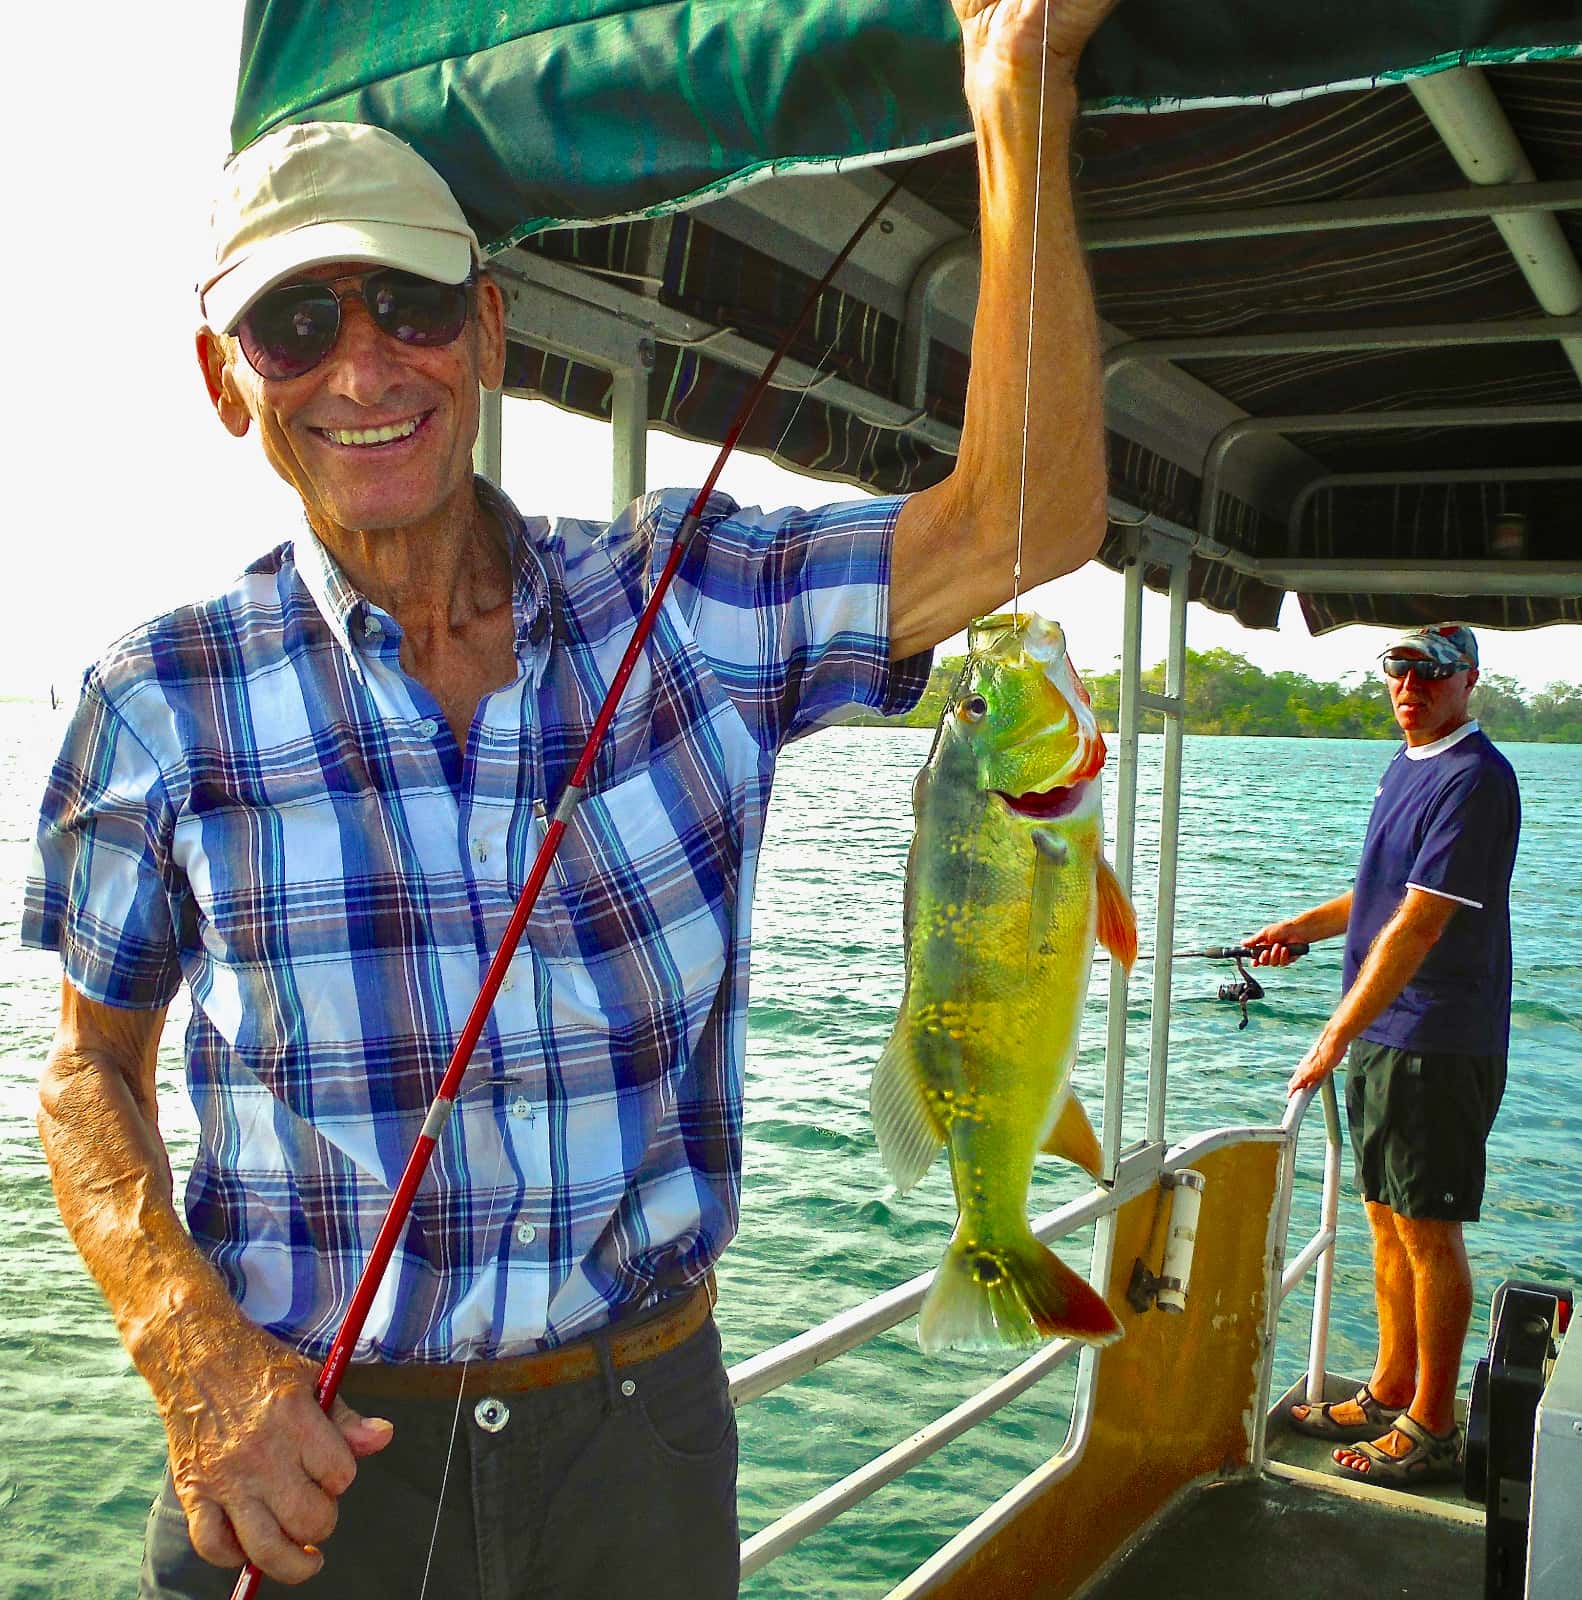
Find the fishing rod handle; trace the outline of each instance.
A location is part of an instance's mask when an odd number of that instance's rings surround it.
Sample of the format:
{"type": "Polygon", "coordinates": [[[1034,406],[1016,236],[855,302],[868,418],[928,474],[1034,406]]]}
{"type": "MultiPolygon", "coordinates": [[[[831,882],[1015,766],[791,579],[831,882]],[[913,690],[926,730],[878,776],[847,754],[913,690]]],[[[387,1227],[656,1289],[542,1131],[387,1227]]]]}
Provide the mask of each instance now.
{"type": "MultiPolygon", "coordinates": [[[[1211,948],[1203,953],[1212,958],[1237,959],[1251,959],[1256,957],[1259,952],[1271,946],[1262,943],[1257,945],[1216,948],[1211,948]]],[[[1307,954],[1311,948],[1310,944],[1301,942],[1289,942],[1283,946],[1291,952],[1293,957],[1299,957],[1307,954]]]]}

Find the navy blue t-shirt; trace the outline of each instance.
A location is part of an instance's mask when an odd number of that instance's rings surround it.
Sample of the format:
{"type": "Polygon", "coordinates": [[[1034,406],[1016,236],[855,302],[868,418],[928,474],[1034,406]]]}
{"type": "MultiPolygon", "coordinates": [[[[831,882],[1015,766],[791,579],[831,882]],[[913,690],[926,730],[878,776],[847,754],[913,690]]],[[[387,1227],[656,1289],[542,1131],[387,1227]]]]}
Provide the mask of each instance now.
{"type": "Polygon", "coordinates": [[[1511,977],[1509,890],[1520,825],[1520,801],[1513,768],[1473,722],[1440,741],[1414,750],[1403,744],[1385,771],[1376,794],[1357,875],[1346,937],[1344,987],[1349,990],[1377,934],[1397,911],[1409,886],[1457,900],[1461,905],[1402,993],[1362,1035],[1365,1040],[1412,1050],[1443,1050],[1502,1057],[1508,1048],[1511,977]]]}

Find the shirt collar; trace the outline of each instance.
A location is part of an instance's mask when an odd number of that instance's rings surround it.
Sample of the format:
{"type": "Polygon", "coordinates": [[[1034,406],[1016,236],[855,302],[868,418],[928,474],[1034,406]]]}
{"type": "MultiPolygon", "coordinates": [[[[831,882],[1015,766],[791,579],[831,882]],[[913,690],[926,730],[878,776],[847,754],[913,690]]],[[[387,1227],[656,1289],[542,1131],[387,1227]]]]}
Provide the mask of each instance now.
{"type": "Polygon", "coordinates": [[[1408,759],[1416,761],[1427,760],[1445,752],[1466,738],[1479,731],[1479,724],[1474,718],[1440,739],[1423,746],[1413,747],[1408,745],[1403,747],[1408,759]]]}
{"type": "MultiPolygon", "coordinates": [[[[554,608],[549,570],[538,547],[548,540],[548,523],[542,518],[525,519],[502,491],[482,477],[474,477],[475,491],[481,506],[494,517],[506,535],[511,563],[517,655],[537,662],[547,658],[554,634],[554,608]]],[[[335,640],[347,654],[358,677],[363,673],[358,649],[372,643],[364,634],[368,617],[385,615],[353,586],[310,526],[294,545],[297,570],[335,640]]],[[[391,632],[399,631],[391,618],[391,632]]]]}

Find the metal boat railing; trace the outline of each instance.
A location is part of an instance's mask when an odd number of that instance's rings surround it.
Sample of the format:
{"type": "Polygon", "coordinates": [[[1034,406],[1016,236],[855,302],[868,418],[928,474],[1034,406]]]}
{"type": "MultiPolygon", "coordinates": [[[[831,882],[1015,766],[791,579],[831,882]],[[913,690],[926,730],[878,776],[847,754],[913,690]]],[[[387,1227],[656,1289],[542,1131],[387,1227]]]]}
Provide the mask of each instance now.
{"type": "MultiPolygon", "coordinates": [[[[1323,1401],[1341,1180],[1342,1140],[1334,1074],[1325,1079],[1321,1091],[1326,1139],[1319,1229],[1286,1268],[1281,1280],[1280,1297],[1282,1304],[1316,1262],[1316,1272],[1305,1399],[1309,1404],[1323,1401]]],[[[1288,1163],[1294,1180],[1295,1150],[1294,1141],[1288,1163]]],[[[1294,1134],[1302,1113],[1293,1106],[1296,1122],[1294,1134]]]]}
{"type": "Polygon", "coordinates": [[[1323,1399],[1341,1175],[1341,1128],[1333,1073],[1322,1084],[1291,1097],[1280,1127],[1286,1141],[1273,1231],[1274,1255],[1271,1266],[1260,1382],[1260,1403],[1255,1409],[1251,1457],[1254,1467],[1261,1469],[1267,1461],[1267,1413],[1277,1355],[1279,1317],[1286,1300],[1311,1271],[1317,1271],[1304,1398],[1311,1403],[1323,1399]],[[1322,1100],[1324,1112],[1325,1156],[1319,1227],[1287,1263],[1286,1259],[1295,1186],[1299,1132],[1314,1097],[1322,1100]]]}
{"type": "MultiPolygon", "coordinates": [[[[747,1577],[985,1419],[1074,1357],[1084,1361],[1067,1438],[1057,1455],[1025,1483],[1042,1487],[1076,1466],[1085,1447],[1091,1423],[1093,1377],[1101,1354],[1069,1340],[1058,1340],[1041,1349],[1010,1372],[835,1483],[791,1509],[742,1544],[742,1576],[747,1577]]],[[[1157,1144],[1141,1144],[1123,1153],[1113,1186],[1093,1191],[1037,1219],[1032,1231],[1046,1245],[1097,1223],[1093,1281],[1104,1283],[1112,1266],[1105,1224],[1126,1203],[1159,1187],[1162,1178],[1187,1169],[1215,1150],[1249,1142],[1293,1143],[1299,1102],[1295,1102],[1280,1127],[1228,1127],[1198,1135],[1167,1151],[1157,1144]]],[[[736,1406],[748,1404],[897,1326],[918,1310],[935,1275],[931,1270],[730,1368],[731,1395],[736,1406]]],[[[959,1562],[1014,1513],[1016,1489],[975,1523],[908,1581],[940,1577],[940,1557],[959,1562]]],[[[1281,1195],[1288,1197],[1288,1178],[1281,1195]]]]}

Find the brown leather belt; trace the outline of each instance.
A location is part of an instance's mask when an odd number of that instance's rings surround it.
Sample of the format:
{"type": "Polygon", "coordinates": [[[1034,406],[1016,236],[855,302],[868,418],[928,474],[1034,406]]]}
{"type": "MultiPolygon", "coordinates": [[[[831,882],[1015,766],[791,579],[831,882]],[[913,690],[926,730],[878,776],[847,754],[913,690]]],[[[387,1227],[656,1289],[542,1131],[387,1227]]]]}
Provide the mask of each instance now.
{"type": "Polygon", "coordinates": [[[549,1387],[596,1376],[601,1371],[596,1341],[607,1340],[612,1365],[617,1368],[634,1366],[677,1346],[701,1328],[709,1318],[716,1296],[713,1273],[689,1293],[559,1347],[509,1359],[460,1363],[390,1363],[354,1364],[346,1370],[343,1387],[357,1394],[378,1397],[451,1400],[549,1387]]]}

